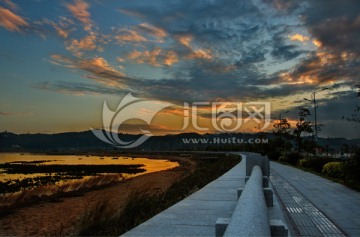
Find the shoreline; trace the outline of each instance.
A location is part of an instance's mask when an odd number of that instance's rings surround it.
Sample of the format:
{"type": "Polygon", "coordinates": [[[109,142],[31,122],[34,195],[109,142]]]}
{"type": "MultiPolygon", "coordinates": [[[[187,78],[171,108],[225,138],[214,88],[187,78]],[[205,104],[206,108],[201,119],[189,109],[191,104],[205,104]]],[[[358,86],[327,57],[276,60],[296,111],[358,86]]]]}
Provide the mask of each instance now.
{"type": "Polygon", "coordinates": [[[150,159],[164,159],[178,162],[180,166],[167,170],[159,171],[141,175],[127,179],[102,187],[96,187],[68,197],[61,197],[56,200],[35,203],[31,205],[17,208],[12,212],[0,218],[0,235],[4,236],[14,235],[18,236],[31,235],[76,235],[87,213],[98,206],[106,203],[107,207],[105,211],[109,215],[114,215],[122,210],[120,209],[125,206],[130,196],[135,193],[144,193],[154,195],[163,193],[175,182],[184,177],[195,169],[196,163],[190,159],[177,156],[169,156],[163,155],[151,156],[145,155],[150,159]]]}

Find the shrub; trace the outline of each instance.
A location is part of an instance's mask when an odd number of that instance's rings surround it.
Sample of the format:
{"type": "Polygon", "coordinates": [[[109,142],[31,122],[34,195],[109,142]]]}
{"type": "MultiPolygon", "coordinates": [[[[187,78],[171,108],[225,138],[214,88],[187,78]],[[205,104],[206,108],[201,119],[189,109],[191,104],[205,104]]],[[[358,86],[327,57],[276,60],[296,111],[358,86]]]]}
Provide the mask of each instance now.
{"type": "Polygon", "coordinates": [[[345,181],[358,189],[360,189],[360,149],[358,149],[352,157],[347,160],[344,164],[344,171],[345,181]]]}
{"type": "Polygon", "coordinates": [[[300,159],[298,162],[298,166],[305,168],[309,168],[309,164],[308,159],[300,159]]]}
{"type": "Polygon", "coordinates": [[[287,162],[292,165],[297,165],[299,159],[300,160],[302,158],[300,154],[293,152],[294,153],[289,153],[287,156],[287,160],[288,160],[287,162]]]}
{"type": "Polygon", "coordinates": [[[268,152],[267,155],[268,156],[270,160],[274,160],[276,161],[280,159],[280,155],[281,155],[280,151],[276,149],[273,150],[268,152]]]}
{"type": "Polygon", "coordinates": [[[325,164],[322,169],[322,173],[326,175],[327,176],[334,178],[342,178],[344,174],[344,170],[343,163],[341,162],[329,162],[325,164]]]}
{"type": "Polygon", "coordinates": [[[314,158],[310,158],[305,160],[307,161],[303,163],[304,167],[307,168],[311,169],[311,170],[316,172],[318,173],[322,173],[323,166],[328,163],[331,162],[336,161],[336,159],[325,157],[318,157],[314,158]]]}
{"type": "Polygon", "coordinates": [[[279,159],[280,162],[283,162],[288,163],[288,158],[285,156],[280,156],[279,159]]]}

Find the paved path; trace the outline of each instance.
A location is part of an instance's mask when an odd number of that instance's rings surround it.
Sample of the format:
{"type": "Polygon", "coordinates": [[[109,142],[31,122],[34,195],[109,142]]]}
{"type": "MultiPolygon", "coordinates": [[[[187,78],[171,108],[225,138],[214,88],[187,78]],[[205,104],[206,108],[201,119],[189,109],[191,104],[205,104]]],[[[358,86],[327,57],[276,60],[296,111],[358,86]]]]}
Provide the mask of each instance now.
{"type": "Polygon", "coordinates": [[[352,190],[340,184],[331,181],[310,173],[291,167],[272,162],[270,165],[272,172],[272,181],[274,186],[279,194],[289,213],[302,235],[307,236],[341,236],[339,229],[343,230],[348,236],[360,236],[360,193],[352,190]],[[312,228],[316,225],[316,229],[312,228]],[[307,233],[303,232],[307,229],[307,233]]]}
{"type": "Polygon", "coordinates": [[[231,217],[237,203],[237,189],[244,186],[245,170],[245,163],[244,160],[218,179],[212,182],[197,192],[178,203],[172,206],[154,217],[124,234],[123,236],[215,236],[215,223],[219,217],[231,217]]]}

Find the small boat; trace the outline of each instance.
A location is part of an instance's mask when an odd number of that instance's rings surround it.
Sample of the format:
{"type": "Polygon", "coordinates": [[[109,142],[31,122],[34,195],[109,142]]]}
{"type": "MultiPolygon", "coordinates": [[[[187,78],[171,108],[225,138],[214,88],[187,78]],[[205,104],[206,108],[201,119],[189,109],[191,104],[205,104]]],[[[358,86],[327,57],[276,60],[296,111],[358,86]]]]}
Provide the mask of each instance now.
{"type": "Polygon", "coordinates": [[[100,157],[100,159],[104,159],[104,157],[100,157]]]}
{"type": "Polygon", "coordinates": [[[82,160],[82,158],[78,158],[78,160],[82,160]]]}
{"type": "Polygon", "coordinates": [[[118,157],[114,157],[111,159],[118,159],[118,157]]]}

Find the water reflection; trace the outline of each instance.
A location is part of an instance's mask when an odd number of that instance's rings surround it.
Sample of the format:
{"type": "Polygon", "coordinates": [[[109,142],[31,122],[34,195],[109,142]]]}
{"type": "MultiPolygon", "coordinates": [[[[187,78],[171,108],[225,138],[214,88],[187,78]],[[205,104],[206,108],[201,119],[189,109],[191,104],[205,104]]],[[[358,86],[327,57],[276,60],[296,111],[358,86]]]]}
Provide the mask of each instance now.
{"type": "MultiPolygon", "coordinates": [[[[133,174],[122,174],[121,178],[122,177],[131,177],[142,174],[158,171],[169,169],[176,167],[179,165],[177,162],[172,162],[167,160],[163,160],[142,158],[122,157],[124,156],[113,157],[101,156],[58,155],[27,154],[13,153],[0,153],[0,164],[8,163],[17,164],[25,164],[48,165],[144,165],[143,167],[146,171],[141,173],[133,174]]],[[[13,179],[17,179],[32,178],[38,176],[44,176],[47,174],[11,174],[5,173],[3,168],[0,172],[0,181],[3,181],[13,179]]]]}

